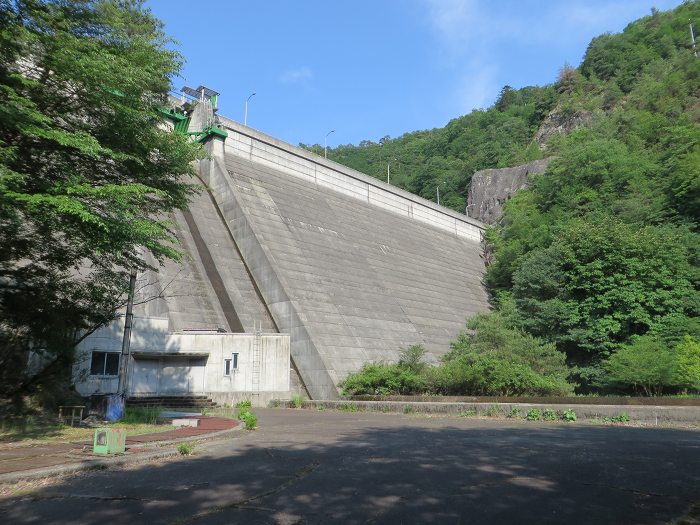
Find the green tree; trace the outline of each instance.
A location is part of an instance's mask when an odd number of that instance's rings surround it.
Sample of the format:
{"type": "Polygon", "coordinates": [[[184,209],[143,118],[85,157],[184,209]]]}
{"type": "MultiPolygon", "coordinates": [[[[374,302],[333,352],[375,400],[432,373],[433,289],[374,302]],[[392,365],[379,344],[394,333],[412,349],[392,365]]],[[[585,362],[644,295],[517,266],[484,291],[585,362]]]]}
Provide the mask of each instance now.
{"type": "Polygon", "coordinates": [[[645,334],[670,315],[693,316],[698,314],[698,295],[694,284],[697,279],[697,269],[690,264],[689,248],[681,232],[671,227],[641,227],[625,224],[613,219],[604,219],[599,221],[578,220],[570,223],[557,237],[549,248],[536,250],[528,255],[514,275],[513,296],[517,306],[520,323],[528,332],[554,342],[576,362],[595,362],[634,336],[645,334]]]}
{"type": "Polygon", "coordinates": [[[604,362],[603,367],[606,374],[606,382],[610,385],[625,389],[631,389],[633,393],[650,396],[661,394],[677,385],[677,374],[674,354],[662,340],[651,336],[642,336],[632,343],[621,348],[614,353],[604,362]]]}
{"type": "Polygon", "coordinates": [[[20,407],[23,397],[47,386],[48,381],[69,370],[77,335],[111,319],[124,296],[130,269],[145,269],[144,252],[149,252],[158,260],[178,257],[166,213],[185,206],[194,188],[181,177],[192,172],[191,163],[200,152],[181,135],[166,132],[158,113],[168,94],[170,78],[179,72],[181,56],[167,49],[161,23],[138,0],[0,0],[0,246],[0,397],[11,406],[20,407]],[[28,350],[41,357],[36,367],[26,368],[28,350]]]}

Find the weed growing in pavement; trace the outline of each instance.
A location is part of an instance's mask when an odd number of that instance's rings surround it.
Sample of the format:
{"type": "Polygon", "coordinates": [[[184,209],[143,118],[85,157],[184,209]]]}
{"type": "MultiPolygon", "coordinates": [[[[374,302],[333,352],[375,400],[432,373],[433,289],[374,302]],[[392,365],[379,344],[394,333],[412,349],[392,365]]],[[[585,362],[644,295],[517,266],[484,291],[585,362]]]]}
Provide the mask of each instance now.
{"type": "Polygon", "coordinates": [[[542,418],[541,412],[539,409],[535,408],[528,410],[526,417],[527,421],[538,421],[542,418]]]}
{"type": "Polygon", "coordinates": [[[542,418],[546,421],[554,421],[557,419],[557,415],[555,411],[552,409],[547,408],[549,409],[545,409],[542,415],[542,418]]]}
{"type": "Polygon", "coordinates": [[[409,414],[417,412],[416,411],[415,407],[414,407],[411,405],[406,405],[403,410],[404,415],[405,414],[409,414]]]}
{"type": "Polygon", "coordinates": [[[194,453],[195,445],[194,443],[189,442],[185,442],[177,445],[177,451],[182,455],[191,455],[194,453]]]}
{"type": "Polygon", "coordinates": [[[628,413],[624,412],[620,413],[620,414],[613,416],[609,418],[611,422],[621,423],[625,422],[629,422],[631,419],[628,413]]]}
{"type": "Polygon", "coordinates": [[[477,415],[477,411],[476,408],[472,408],[458,412],[458,416],[461,417],[473,417],[477,415]]]}
{"type": "Polygon", "coordinates": [[[521,411],[519,407],[514,406],[513,408],[512,406],[507,416],[509,418],[521,418],[522,416],[521,411]]]}
{"type": "Polygon", "coordinates": [[[235,407],[241,409],[248,409],[252,407],[252,403],[250,399],[245,399],[236,403],[235,407]]]}
{"type": "Polygon", "coordinates": [[[241,411],[239,414],[239,419],[244,422],[244,428],[247,430],[254,430],[257,425],[257,417],[250,411],[246,409],[241,409],[241,411]]]}
{"type": "Polygon", "coordinates": [[[569,422],[573,422],[577,420],[577,416],[575,411],[572,409],[567,409],[567,410],[563,412],[562,417],[561,415],[562,420],[569,422]]]}
{"type": "Polygon", "coordinates": [[[346,412],[359,412],[360,408],[356,405],[351,403],[345,403],[339,406],[339,410],[346,412]]]}
{"type": "Polygon", "coordinates": [[[491,417],[498,417],[502,415],[503,413],[502,408],[496,405],[491,405],[486,409],[485,414],[486,416],[491,417]]]}

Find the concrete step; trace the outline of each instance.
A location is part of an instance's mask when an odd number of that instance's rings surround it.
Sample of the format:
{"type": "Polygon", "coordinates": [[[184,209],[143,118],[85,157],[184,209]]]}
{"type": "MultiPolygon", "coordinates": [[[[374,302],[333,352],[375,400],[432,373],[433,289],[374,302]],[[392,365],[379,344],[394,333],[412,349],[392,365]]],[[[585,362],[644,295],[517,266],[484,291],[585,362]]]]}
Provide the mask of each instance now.
{"type": "Polygon", "coordinates": [[[143,396],[128,398],[125,405],[129,406],[158,406],[166,408],[214,408],[218,405],[206,396],[200,395],[195,396],[151,396],[153,397],[143,396]]]}

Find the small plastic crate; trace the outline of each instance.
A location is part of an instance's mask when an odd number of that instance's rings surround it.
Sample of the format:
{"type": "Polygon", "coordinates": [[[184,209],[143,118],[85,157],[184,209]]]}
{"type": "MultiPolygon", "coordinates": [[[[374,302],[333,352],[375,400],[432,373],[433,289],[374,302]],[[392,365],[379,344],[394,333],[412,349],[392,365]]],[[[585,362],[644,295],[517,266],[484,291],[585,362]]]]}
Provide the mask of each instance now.
{"type": "Polygon", "coordinates": [[[108,428],[99,428],[95,430],[93,446],[93,453],[98,455],[121,454],[125,452],[126,431],[122,429],[108,428]]]}

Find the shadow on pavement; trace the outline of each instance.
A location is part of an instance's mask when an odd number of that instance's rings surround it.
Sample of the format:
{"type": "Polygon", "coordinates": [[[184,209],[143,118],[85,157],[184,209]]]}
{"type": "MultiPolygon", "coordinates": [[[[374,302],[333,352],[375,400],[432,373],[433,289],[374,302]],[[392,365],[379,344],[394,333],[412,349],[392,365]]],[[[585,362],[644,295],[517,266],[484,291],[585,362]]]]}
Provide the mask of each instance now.
{"type": "Polygon", "coordinates": [[[73,478],[24,498],[0,502],[0,521],[8,523],[154,524],[158,523],[201,524],[250,523],[280,524],[327,523],[545,524],[665,524],[684,514],[700,497],[700,434],[696,431],[645,428],[514,424],[505,422],[414,419],[396,416],[327,413],[268,415],[263,429],[203,450],[193,458],[143,465],[124,471],[100,472],[73,478]]]}

